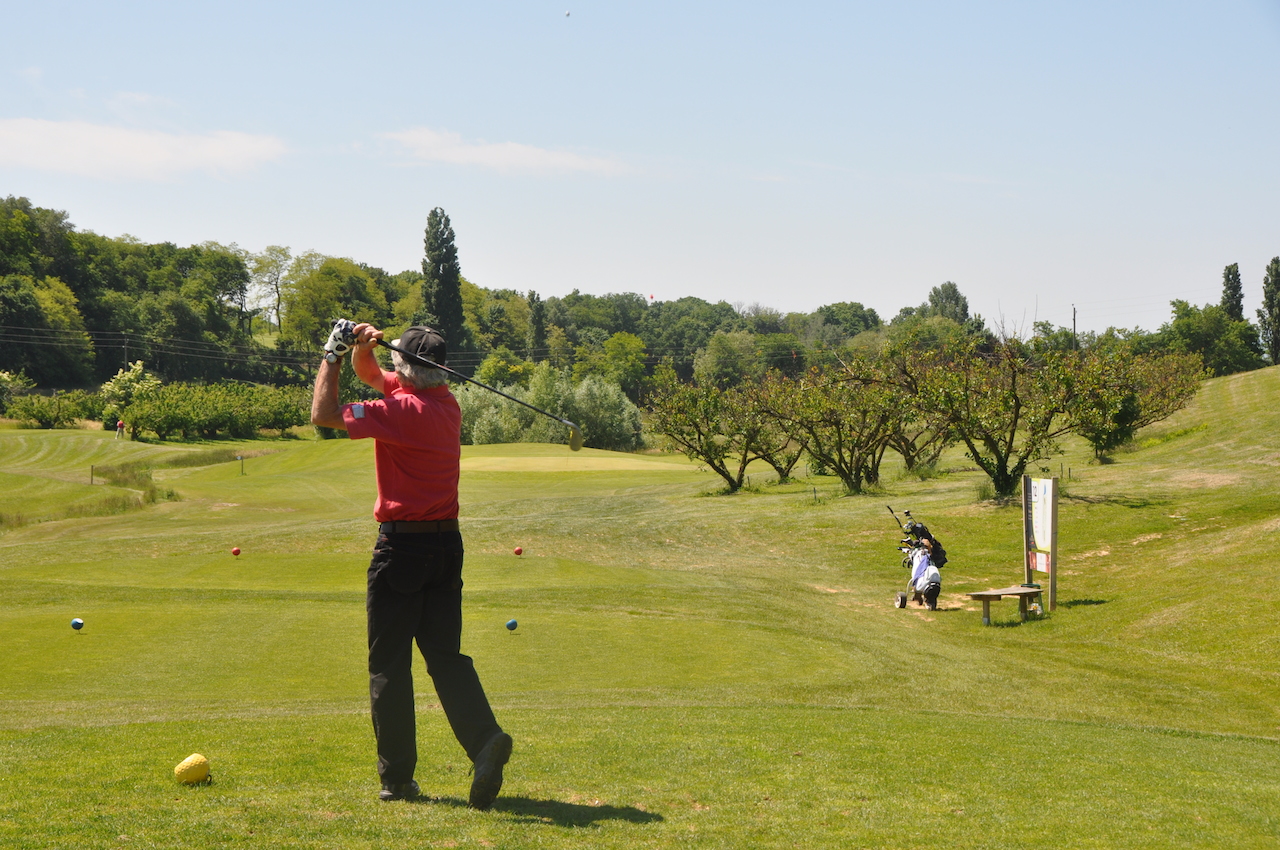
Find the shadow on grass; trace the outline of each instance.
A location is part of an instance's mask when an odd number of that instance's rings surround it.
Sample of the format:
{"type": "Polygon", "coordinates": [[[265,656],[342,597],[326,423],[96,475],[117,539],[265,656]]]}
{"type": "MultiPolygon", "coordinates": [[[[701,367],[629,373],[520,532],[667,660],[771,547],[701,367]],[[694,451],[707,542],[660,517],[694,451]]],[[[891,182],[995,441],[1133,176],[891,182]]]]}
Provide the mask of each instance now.
{"type": "Polygon", "coordinates": [[[1065,601],[1061,603],[1062,607],[1069,608],[1084,606],[1091,606],[1107,604],[1108,600],[1092,599],[1074,599],[1065,601]]]}
{"type": "Polygon", "coordinates": [[[1013,619],[1005,619],[997,620],[993,617],[991,622],[988,628],[1015,628],[1039,622],[1048,620],[1048,615],[1029,615],[1026,621],[1018,619],[1016,613],[1013,619]]]}
{"type": "MultiPolygon", "coordinates": [[[[588,827],[603,821],[616,820],[639,824],[660,822],[665,819],[659,814],[643,811],[631,806],[587,805],[517,796],[500,798],[495,801],[491,810],[515,815],[521,822],[549,824],[567,827],[588,827]]],[[[421,797],[409,803],[443,805],[462,808],[467,806],[467,801],[451,797],[421,797]]]]}

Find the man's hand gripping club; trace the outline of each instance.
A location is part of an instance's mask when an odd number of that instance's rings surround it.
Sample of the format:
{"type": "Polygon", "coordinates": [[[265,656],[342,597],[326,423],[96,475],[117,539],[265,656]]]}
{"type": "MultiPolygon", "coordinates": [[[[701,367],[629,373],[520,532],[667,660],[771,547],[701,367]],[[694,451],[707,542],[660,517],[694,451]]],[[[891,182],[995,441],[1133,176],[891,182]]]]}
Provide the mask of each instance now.
{"type": "Polygon", "coordinates": [[[324,346],[325,360],[334,364],[352,349],[356,342],[355,323],[345,319],[339,319],[335,324],[324,346]]]}

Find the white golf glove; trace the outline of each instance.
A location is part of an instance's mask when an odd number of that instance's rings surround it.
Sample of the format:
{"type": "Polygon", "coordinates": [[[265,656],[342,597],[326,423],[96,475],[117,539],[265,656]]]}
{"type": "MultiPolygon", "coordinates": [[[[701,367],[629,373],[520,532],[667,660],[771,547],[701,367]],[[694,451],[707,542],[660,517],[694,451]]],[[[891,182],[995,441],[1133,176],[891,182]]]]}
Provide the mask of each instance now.
{"type": "Polygon", "coordinates": [[[324,346],[325,360],[333,364],[350,351],[355,342],[354,323],[345,319],[340,319],[335,323],[330,335],[324,346]]]}

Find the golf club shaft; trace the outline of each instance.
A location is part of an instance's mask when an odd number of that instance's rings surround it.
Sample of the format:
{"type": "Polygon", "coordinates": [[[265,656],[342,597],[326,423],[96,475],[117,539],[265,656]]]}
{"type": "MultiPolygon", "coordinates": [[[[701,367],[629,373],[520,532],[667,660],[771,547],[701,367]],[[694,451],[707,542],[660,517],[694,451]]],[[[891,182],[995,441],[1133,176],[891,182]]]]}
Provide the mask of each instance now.
{"type": "Polygon", "coordinates": [[[384,340],[378,339],[377,344],[397,352],[414,363],[431,368],[435,368],[455,377],[473,384],[550,418],[570,428],[570,448],[576,452],[582,445],[581,431],[576,424],[490,386],[460,373],[448,367],[406,350],[384,340]]]}

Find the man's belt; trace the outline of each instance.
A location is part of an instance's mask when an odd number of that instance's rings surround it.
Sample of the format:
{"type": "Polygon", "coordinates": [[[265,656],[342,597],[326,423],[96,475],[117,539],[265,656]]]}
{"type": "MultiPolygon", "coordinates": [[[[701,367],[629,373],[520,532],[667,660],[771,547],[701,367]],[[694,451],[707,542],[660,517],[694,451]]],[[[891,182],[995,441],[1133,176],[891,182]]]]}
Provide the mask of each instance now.
{"type": "Polygon", "coordinates": [[[459,523],[457,519],[447,519],[435,521],[391,521],[379,523],[379,532],[384,534],[393,533],[433,533],[459,531],[459,523]]]}

